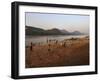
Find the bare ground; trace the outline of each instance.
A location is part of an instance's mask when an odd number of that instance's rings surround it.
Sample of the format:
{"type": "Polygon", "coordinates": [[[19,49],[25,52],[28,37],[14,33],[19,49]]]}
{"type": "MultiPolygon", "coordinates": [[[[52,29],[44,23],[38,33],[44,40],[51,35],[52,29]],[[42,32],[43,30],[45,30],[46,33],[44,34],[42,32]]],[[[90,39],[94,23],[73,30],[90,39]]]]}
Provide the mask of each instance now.
{"type": "Polygon", "coordinates": [[[37,45],[32,48],[32,50],[30,50],[30,47],[28,47],[26,48],[25,67],[27,68],[42,67],[47,67],[62,66],[68,66],[83,65],[89,65],[89,39],[83,38],[75,40],[67,40],[71,42],[71,44],[69,45],[66,44],[66,46],[63,46],[58,43],[59,44],[51,44],[49,47],[48,44],[41,45],[37,45]]]}

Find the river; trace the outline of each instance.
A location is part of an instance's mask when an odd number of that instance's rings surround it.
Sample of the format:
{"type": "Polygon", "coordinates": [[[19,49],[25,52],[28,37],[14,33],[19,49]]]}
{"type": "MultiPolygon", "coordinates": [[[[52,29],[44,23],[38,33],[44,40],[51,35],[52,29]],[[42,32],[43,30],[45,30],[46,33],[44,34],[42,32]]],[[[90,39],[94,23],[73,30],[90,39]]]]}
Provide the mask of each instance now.
{"type": "Polygon", "coordinates": [[[51,36],[26,36],[25,38],[25,42],[26,46],[29,46],[31,42],[34,43],[46,43],[48,39],[49,40],[56,40],[61,41],[65,39],[76,38],[81,38],[86,36],[88,35],[55,35],[51,36]]]}

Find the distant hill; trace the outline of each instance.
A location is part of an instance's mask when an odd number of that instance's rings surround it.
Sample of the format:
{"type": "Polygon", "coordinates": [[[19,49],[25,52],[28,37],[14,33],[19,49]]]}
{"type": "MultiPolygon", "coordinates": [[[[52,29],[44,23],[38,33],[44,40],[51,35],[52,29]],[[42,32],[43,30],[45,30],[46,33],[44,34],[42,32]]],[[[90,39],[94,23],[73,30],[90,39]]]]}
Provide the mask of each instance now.
{"type": "Polygon", "coordinates": [[[45,35],[46,33],[45,34],[46,31],[40,28],[33,27],[29,26],[26,26],[26,30],[25,28],[26,35],[45,35]]]}
{"type": "Polygon", "coordinates": [[[70,34],[79,35],[83,34],[78,31],[75,31],[70,34]]]}
{"type": "Polygon", "coordinates": [[[63,29],[64,30],[60,30],[61,32],[65,34],[70,35],[70,31],[69,33],[68,31],[63,29]]]}
{"type": "Polygon", "coordinates": [[[59,29],[55,28],[54,28],[50,30],[45,31],[48,33],[46,34],[53,35],[64,35],[64,33],[62,33],[59,29]]]}
{"type": "Polygon", "coordinates": [[[34,27],[28,26],[27,27],[26,25],[25,30],[26,35],[79,35],[83,34],[78,31],[70,32],[69,32],[65,30],[60,30],[56,28],[54,28],[49,30],[45,30],[41,28],[34,27]]]}

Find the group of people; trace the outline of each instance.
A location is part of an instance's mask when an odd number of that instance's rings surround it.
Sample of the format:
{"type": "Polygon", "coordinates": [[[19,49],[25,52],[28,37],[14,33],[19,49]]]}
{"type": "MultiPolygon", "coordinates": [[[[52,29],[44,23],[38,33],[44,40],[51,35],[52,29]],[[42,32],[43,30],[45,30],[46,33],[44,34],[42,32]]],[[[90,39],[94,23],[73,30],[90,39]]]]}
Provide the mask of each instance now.
{"type": "MultiPolygon", "coordinates": [[[[69,41],[63,41],[59,42],[59,41],[55,39],[51,40],[46,39],[48,40],[46,42],[48,46],[48,50],[49,52],[52,47],[50,46],[55,45],[62,47],[68,47],[66,46],[71,45],[71,42],[69,41]]],[[[31,42],[30,46],[30,50],[33,51],[35,46],[38,45],[36,44],[31,42]]],[[[41,43],[38,44],[39,46],[40,44],[41,43]]]]}

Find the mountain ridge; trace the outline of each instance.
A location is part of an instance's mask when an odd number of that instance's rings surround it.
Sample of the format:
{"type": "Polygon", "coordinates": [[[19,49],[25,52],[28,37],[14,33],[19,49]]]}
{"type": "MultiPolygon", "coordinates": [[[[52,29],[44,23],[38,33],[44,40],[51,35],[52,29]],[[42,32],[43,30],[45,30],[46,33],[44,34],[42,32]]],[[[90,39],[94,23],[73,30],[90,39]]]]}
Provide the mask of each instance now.
{"type": "Polygon", "coordinates": [[[25,26],[25,29],[26,35],[80,35],[84,34],[78,31],[69,32],[69,31],[62,29],[64,30],[62,30],[55,28],[47,30],[45,30],[41,28],[29,26],[25,26]]]}

